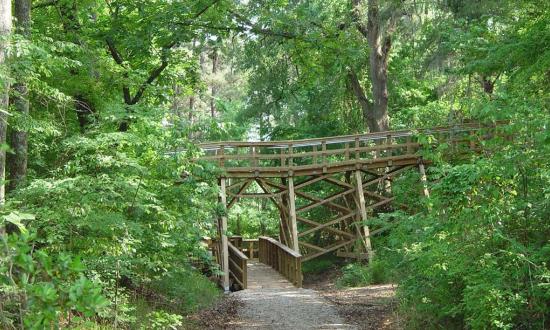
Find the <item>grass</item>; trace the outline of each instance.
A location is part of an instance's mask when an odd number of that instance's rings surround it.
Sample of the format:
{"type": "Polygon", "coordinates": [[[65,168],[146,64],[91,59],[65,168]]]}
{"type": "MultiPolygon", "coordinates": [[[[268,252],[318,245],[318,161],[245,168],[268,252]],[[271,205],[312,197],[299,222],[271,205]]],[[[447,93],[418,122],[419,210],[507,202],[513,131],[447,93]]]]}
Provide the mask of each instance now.
{"type": "Polygon", "coordinates": [[[339,258],[332,254],[329,254],[307,261],[302,264],[302,273],[305,275],[318,274],[323,272],[335,266],[341,264],[343,259],[339,258]]]}
{"type": "Polygon", "coordinates": [[[342,268],[342,275],[337,282],[337,286],[342,287],[358,287],[370,285],[387,283],[389,280],[389,269],[387,264],[374,258],[368,265],[357,263],[352,263],[342,268]]]}
{"type": "Polygon", "coordinates": [[[183,270],[172,276],[165,276],[155,281],[149,285],[146,292],[135,296],[132,302],[135,308],[135,320],[131,328],[142,329],[157,329],[188,328],[193,326],[184,317],[203,308],[209,307],[221,297],[221,292],[218,287],[204,276],[197,272],[189,270],[183,270]]]}

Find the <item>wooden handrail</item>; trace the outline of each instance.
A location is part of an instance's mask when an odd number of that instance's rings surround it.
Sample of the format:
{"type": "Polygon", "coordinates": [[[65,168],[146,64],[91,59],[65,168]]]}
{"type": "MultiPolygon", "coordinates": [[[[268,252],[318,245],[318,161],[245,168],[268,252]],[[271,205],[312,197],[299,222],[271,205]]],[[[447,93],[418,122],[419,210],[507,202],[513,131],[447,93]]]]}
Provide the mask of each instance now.
{"type": "Polygon", "coordinates": [[[257,239],[243,239],[242,242],[241,251],[245,254],[246,254],[249,259],[256,259],[258,258],[259,246],[259,240],[257,239]]]}
{"type": "Polygon", "coordinates": [[[476,151],[481,141],[487,139],[486,130],[494,130],[500,123],[490,126],[485,126],[478,124],[472,124],[417,130],[404,130],[301,140],[290,141],[246,142],[231,141],[206,143],[198,145],[206,153],[198,159],[217,162],[220,167],[225,170],[228,177],[263,177],[293,175],[318,175],[323,173],[353,169],[364,166],[369,166],[373,168],[384,167],[394,163],[405,165],[416,164],[420,156],[417,151],[421,148],[426,147],[431,148],[443,143],[449,144],[453,153],[458,153],[476,151]],[[419,137],[423,134],[436,135],[437,139],[427,145],[420,144],[419,137]]]}
{"type": "Polygon", "coordinates": [[[301,254],[293,250],[274,239],[269,237],[261,236],[259,239],[259,261],[272,267],[280,273],[297,287],[302,287],[301,254]]]}
{"type": "Polygon", "coordinates": [[[247,289],[247,265],[248,257],[244,255],[241,251],[230,242],[228,243],[229,257],[229,268],[230,278],[233,279],[240,288],[241,289],[247,289]]]}
{"type": "Polygon", "coordinates": [[[295,147],[311,146],[315,145],[340,143],[353,142],[357,139],[362,142],[366,140],[386,140],[388,136],[397,137],[402,137],[413,136],[419,134],[430,134],[440,132],[442,133],[451,132],[471,131],[476,129],[491,128],[506,122],[498,122],[493,125],[485,125],[477,123],[469,123],[460,125],[448,126],[441,126],[429,128],[423,128],[415,130],[408,129],[359,134],[307,139],[295,140],[261,141],[250,142],[244,141],[234,141],[212,142],[202,143],[197,145],[199,148],[212,150],[213,149],[218,149],[223,146],[226,147],[271,147],[276,149],[283,148],[288,148],[291,144],[295,147]]]}

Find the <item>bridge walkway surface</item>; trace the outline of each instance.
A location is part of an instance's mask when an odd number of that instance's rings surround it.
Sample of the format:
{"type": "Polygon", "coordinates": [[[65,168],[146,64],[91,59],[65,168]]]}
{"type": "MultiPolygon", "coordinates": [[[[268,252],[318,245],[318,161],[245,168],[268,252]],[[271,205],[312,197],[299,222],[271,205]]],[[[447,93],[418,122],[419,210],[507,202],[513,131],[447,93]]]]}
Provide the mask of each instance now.
{"type": "Polygon", "coordinates": [[[248,288],[231,294],[242,302],[235,321],[229,327],[233,329],[357,329],[357,327],[346,323],[338,314],[334,306],[315,291],[310,289],[297,288],[273,268],[257,261],[249,261],[248,266],[248,288]]]}

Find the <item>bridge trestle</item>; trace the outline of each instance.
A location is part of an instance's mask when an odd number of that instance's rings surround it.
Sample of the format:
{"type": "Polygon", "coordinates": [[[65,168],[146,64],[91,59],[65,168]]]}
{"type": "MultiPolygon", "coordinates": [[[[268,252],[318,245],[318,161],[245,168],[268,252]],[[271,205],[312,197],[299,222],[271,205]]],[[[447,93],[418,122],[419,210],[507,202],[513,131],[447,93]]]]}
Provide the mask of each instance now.
{"type": "Polygon", "coordinates": [[[430,195],[426,184],[425,164],[418,149],[445,144],[450,147],[455,155],[478,151],[480,143],[494,135],[495,128],[472,123],[454,127],[446,127],[415,131],[408,130],[293,141],[249,142],[230,141],[204,144],[200,146],[206,153],[200,160],[217,162],[223,173],[219,179],[220,195],[219,200],[224,209],[218,220],[220,263],[224,273],[222,280],[225,289],[229,289],[229,271],[227,225],[227,213],[242,198],[266,198],[273,202],[279,212],[279,241],[300,255],[303,262],[331,253],[347,258],[368,259],[373,256],[372,237],[385,231],[388,227],[372,229],[368,221],[378,213],[398,209],[409,210],[410,206],[396,200],[392,193],[397,178],[410,170],[418,170],[421,186],[418,193],[430,195]],[[425,142],[420,144],[420,135],[425,142]],[[249,191],[252,186],[257,186],[253,191],[249,191]]]}

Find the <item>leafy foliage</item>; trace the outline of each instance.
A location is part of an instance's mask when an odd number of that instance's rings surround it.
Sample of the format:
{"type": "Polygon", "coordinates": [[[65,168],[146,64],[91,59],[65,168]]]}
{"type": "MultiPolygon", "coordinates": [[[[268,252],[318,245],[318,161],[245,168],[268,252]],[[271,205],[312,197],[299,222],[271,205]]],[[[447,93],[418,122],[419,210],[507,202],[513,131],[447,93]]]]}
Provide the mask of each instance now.
{"type": "MultiPolygon", "coordinates": [[[[0,328],[37,328],[58,327],[177,328],[186,325],[184,316],[210,304],[220,293],[206,277],[217,271],[200,239],[214,234],[214,219],[220,214],[215,177],[220,173],[212,164],[191,162],[199,153],[194,144],[206,140],[267,140],[317,137],[366,131],[365,115],[349,78],[354,72],[368,100],[372,100],[372,70],[369,58],[372,49],[357,26],[369,20],[366,12],[354,17],[353,1],[127,1],[64,0],[33,3],[31,38],[15,33],[10,41],[8,61],[0,69],[2,82],[26,84],[29,95],[10,95],[28,97],[32,108],[29,115],[6,109],[10,130],[28,133],[28,168],[25,180],[9,193],[2,207],[0,270],[0,328]]],[[[370,218],[368,225],[392,227],[374,240],[377,255],[368,265],[352,264],[344,267],[340,285],[363,285],[388,281],[398,282],[401,311],[409,328],[546,328],[550,317],[550,245],[549,103],[550,10],[546,1],[493,1],[456,0],[429,2],[405,1],[363,1],[379,4],[381,24],[392,45],[387,69],[389,112],[393,129],[454,125],[471,119],[487,123],[503,122],[501,135],[483,144],[484,152],[467,159],[449,161],[449,145],[421,155],[434,163],[429,170],[431,198],[420,198],[417,193],[418,174],[404,175],[391,187],[397,201],[411,205],[410,212],[395,212],[370,218]]],[[[277,236],[279,211],[267,203],[241,202],[229,214],[231,233],[252,237],[262,234],[277,236]]],[[[330,258],[304,264],[304,271],[314,273],[336,263],[330,258]]],[[[10,140],[3,146],[12,156],[20,146],[10,140]]],[[[431,142],[437,137],[426,135],[421,142],[431,142]]]]}

